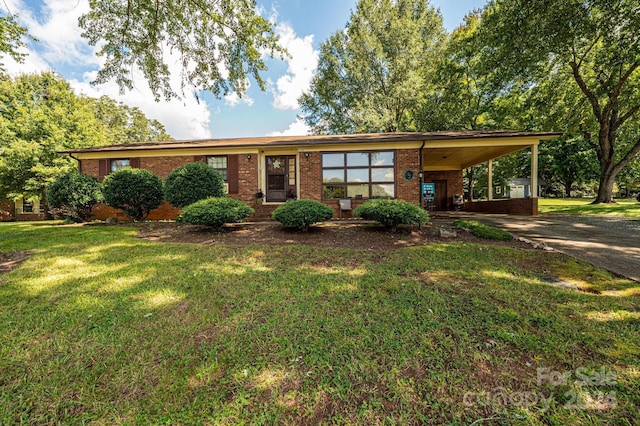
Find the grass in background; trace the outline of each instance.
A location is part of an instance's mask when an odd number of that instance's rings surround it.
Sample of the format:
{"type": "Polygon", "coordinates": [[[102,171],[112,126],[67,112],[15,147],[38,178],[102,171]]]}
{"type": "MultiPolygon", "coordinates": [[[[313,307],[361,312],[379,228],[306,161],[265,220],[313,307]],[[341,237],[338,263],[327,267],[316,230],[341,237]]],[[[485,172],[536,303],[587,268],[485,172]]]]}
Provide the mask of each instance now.
{"type": "Polygon", "coordinates": [[[581,215],[604,215],[634,217],[640,217],[640,202],[634,199],[616,199],[616,204],[600,204],[594,205],[590,204],[595,199],[575,198],[570,198],[566,199],[558,198],[539,198],[539,212],[543,214],[554,213],[581,215]]]}
{"type": "Polygon", "coordinates": [[[556,253],[459,243],[427,245],[382,253],[291,245],[278,247],[166,244],[134,239],[135,230],[122,226],[60,226],[18,223],[0,225],[0,251],[32,250],[34,254],[17,269],[0,277],[0,424],[28,423],[233,424],[443,424],[468,424],[485,417],[507,424],[638,424],[640,400],[640,285],[556,253]],[[551,275],[600,292],[564,290],[545,284],[541,278],[551,275]],[[554,372],[570,374],[565,381],[552,381],[554,372]],[[602,372],[616,374],[613,381],[598,380],[602,372]]]}

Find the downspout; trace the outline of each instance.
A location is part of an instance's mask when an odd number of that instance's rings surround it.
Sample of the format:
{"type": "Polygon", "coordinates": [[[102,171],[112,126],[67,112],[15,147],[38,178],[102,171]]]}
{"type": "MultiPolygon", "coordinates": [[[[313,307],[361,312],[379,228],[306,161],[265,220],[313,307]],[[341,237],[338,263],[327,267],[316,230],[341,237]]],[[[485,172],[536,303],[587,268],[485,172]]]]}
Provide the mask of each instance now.
{"type": "Polygon", "coordinates": [[[82,164],[80,160],[71,153],[68,153],[68,154],[72,159],[76,160],[78,165],[78,169],[79,173],[82,173],[82,164]]]}
{"type": "Polygon", "coordinates": [[[420,207],[424,207],[422,189],[423,178],[424,180],[423,173],[423,153],[424,147],[426,142],[423,140],[422,144],[419,150],[419,169],[418,174],[419,180],[418,178],[419,194],[419,203],[420,207]]]}

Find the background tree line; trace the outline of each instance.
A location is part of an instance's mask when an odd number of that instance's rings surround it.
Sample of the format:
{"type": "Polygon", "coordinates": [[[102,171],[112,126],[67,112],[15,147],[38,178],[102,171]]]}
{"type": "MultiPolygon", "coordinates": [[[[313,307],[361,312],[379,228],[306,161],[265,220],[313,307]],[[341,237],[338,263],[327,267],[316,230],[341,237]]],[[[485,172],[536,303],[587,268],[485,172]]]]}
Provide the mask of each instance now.
{"type": "MultiPolygon", "coordinates": [[[[612,202],[614,184],[628,191],[639,186],[640,118],[640,11],[636,0],[489,0],[483,9],[469,14],[461,26],[448,35],[438,11],[426,0],[359,0],[344,30],[338,31],[322,44],[319,66],[311,87],[300,99],[304,119],[315,133],[333,133],[491,129],[562,131],[565,138],[541,146],[541,178],[568,194],[577,186],[597,180],[597,202],[612,202]]],[[[131,72],[137,69],[145,75],[156,98],[180,96],[185,87],[210,91],[217,96],[233,91],[243,94],[251,77],[264,87],[260,72],[266,68],[262,53],[284,55],[271,24],[258,14],[255,0],[204,0],[197,2],[151,2],[132,0],[116,7],[110,2],[90,1],[90,11],[79,20],[89,44],[100,45],[105,64],[98,74],[97,83],[113,79],[124,89],[131,88],[131,72]],[[181,54],[181,88],[171,88],[169,70],[161,52],[167,47],[181,54]]],[[[0,54],[9,54],[19,61],[26,31],[10,16],[0,18],[0,54]]],[[[495,169],[517,177],[527,171],[522,158],[502,158],[495,169]]],[[[482,165],[466,172],[471,187],[483,173],[482,165]]]]}
{"type": "Polygon", "coordinates": [[[139,141],[170,139],[162,124],[155,120],[150,120],[137,108],[132,108],[107,97],[93,98],[75,94],[67,81],[52,72],[24,75],[14,78],[7,76],[0,77],[0,198],[16,199],[23,196],[27,198],[42,197],[45,187],[58,176],[77,166],[76,162],[68,156],[56,154],[58,151],[72,149],[139,141]]]}
{"type": "MultiPolygon", "coordinates": [[[[490,0],[483,9],[469,14],[457,29],[447,35],[440,14],[425,0],[360,0],[344,30],[338,31],[322,44],[319,66],[309,91],[300,98],[304,119],[315,133],[505,129],[565,132],[562,139],[542,144],[540,154],[541,176],[552,193],[571,195],[572,191],[595,180],[596,202],[612,202],[614,183],[627,192],[639,188],[640,118],[640,31],[640,10],[636,1],[588,0],[490,0]]],[[[495,166],[497,177],[529,177],[527,154],[522,152],[497,160],[495,166]]],[[[485,167],[477,166],[465,172],[471,187],[486,177],[485,167]]]]}

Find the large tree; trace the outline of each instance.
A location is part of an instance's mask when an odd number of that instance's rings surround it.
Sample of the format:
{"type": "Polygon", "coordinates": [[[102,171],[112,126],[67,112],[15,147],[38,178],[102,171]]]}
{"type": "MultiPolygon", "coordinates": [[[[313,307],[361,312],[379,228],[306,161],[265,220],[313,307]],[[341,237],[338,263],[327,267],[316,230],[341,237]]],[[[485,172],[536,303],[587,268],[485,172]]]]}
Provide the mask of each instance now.
{"type": "Polygon", "coordinates": [[[172,139],[160,122],[154,119],[148,119],[138,107],[131,107],[106,96],[98,98],[87,98],[87,100],[92,106],[94,115],[105,127],[106,137],[109,144],[143,141],[164,140],[172,139]]]}
{"type": "Polygon", "coordinates": [[[159,1],[137,0],[89,0],[90,12],[80,18],[79,22],[90,44],[100,46],[99,55],[104,56],[105,61],[97,76],[96,83],[102,83],[114,78],[122,90],[133,88],[132,73],[138,70],[145,76],[157,100],[162,96],[169,98],[183,94],[185,88],[190,87],[195,90],[208,90],[217,96],[233,91],[242,95],[247,87],[247,76],[253,76],[263,90],[264,82],[259,72],[265,70],[264,53],[284,53],[277,43],[277,38],[270,23],[257,13],[255,0],[165,0],[159,1]],[[173,54],[181,68],[178,91],[171,83],[170,60],[169,54],[173,54]]]}
{"type": "Polygon", "coordinates": [[[42,197],[44,188],[59,175],[76,166],[69,156],[56,154],[61,150],[113,144],[136,140],[165,139],[169,137],[160,123],[147,119],[138,111],[104,98],[99,100],[75,95],[67,81],[53,73],[44,73],[36,75],[22,75],[15,78],[3,77],[0,81],[0,174],[0,198],[42,197]],[[120,117],[120,121],[111,118],[120,117]]]}
{"type": "Polygon", "coordinates": [[[318,69],[310,88],[300,99],[304,119],[314,133],[324,133],[387,132],[416,130],[416,118],[433,79],[436,60],[442,49],[445,33],[440,15],[426,0],[360,0],[344,31],[338,31],[322,44],[318,69]]]}
{"type": "Polygon", "coordinates": [[[616,175],[640,154],[640,135],[631,131],[640,114],[640,31],[640,13],[637,0],[492,0],[486,8],[483,18],[483,36],[487,43],[485,49],[486,55],[494,60],[495,66],[505,70],[505,75],[512,78],[530,77],[533,85],[540,83],[539,76],[543,69],[552,74],[567,73],[581,95],[581,102],[572,105],[576,109],[587,106],[589,115],[569,131],[580,132],[596,151],[600,168],[600,183],[595,203],[613,202],[612,193],[616,175]]]}

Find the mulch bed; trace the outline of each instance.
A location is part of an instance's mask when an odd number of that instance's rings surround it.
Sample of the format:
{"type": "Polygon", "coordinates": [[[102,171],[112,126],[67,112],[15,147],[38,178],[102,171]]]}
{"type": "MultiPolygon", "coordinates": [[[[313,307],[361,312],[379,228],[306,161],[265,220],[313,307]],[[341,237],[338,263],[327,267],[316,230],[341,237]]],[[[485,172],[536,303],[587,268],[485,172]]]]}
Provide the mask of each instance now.
{"type": "Polygon", "coordinates": [[[236,224],[225,227],[224,232],[217,232],[207,227],[166,222],[149,222],[132,225],[139,229],[138,237],[151,241],[184,243],[213,244],[221,243],[240,246],[257,245],[280,245],[299,244],[317,247],[329,247],[367,250],[376,252],[435,243],[454,242],[478,243],[528,249],[532,248],[528,244],[515,240],[505,242],[478,238],[463,230],[454,228],[443,223],[433,223],[419,229],[415,227],[404,227],[393,233],[378,224],[361,222],[328,222],[312,227],[307,233],[284,228],[278,223],[254,223],[236,224]],[[439,235],[442,227],[448,230],[456,230],[457,237],[452,238],[444,238],[439,235]]]}

